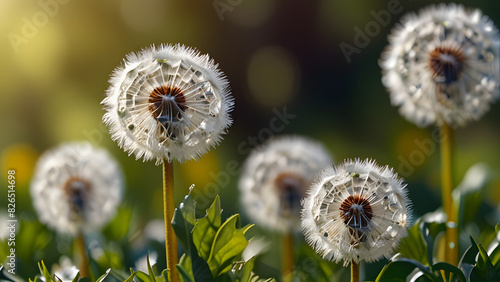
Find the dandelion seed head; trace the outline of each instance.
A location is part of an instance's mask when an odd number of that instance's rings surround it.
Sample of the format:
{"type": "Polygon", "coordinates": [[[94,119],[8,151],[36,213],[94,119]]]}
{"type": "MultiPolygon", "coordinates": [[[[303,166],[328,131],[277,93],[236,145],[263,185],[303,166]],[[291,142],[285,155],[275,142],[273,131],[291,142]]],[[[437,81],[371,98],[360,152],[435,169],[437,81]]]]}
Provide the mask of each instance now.
{"type": "Polygon", "coordinates": [[[115,70],[110,80],[110,86],[102,103],[106,111],[103,119],[110,129],[112,138],[127,152],[145,161],[155,159],[158,165],[165,159],[183,162],[192,159],[197,159],[219,143],[232,121],[229,114],[233,107],[233,99],[230,95],[229,85],[223,73],[208,55],[202,55],[194,49],[179,44],[171,45],[153,46],[140,52],[127,55],[123,65],[115,70]]]}
{"type": "Polygon", "coordinates": [[[303,201],[302,220],[302,230],[308,243],[321,255],[326,259],[337,262],[343,261],[346,267],[353,259],[357,264],[362,260],[369,262],[376,261],[383,257],[389,258],[400,239],[407,235],[406,227],[408,226],[410,209],[404,185],[390,167],[379,167],[374,161],[366,160],[362,162],[357,160],[348,160],[336,167],[330,167],[322,171],[317,181],[311,185],[306,197],[303,201]]]}
{"type": "Polygon", "coordinates": [[[245,162],[239,184],[241,195],[241,200],[247,214],[258,225],[268,229],[282,233],[300,232],[300,214],[301,208],[300,201],[305,195],[308,186],[312,181],[317,173],[333,162],[327,151],[321,144],[303,137],[293,136],[284,136],[279,138],[272,139],[254,150],[245,162]]]}
{"type": "Polygon", "coordinates": [[[34,206],[40,221],[46,224],[60,233],[73,235],[102,227],[113,217],[120,202],[122,193],[123,179],[121,171],[117,163],[105,150],[96,148],[88,143],[68,143],[63,144],[44,153],[38,161],[30,188],[34,206]]]}
{"type": "Polygon", "coordinates": [[[383,71],[382,82],[390,93],[391,103],[399,108],[400,113],[410,121],[421,127],[432,125],[441,125],[445,122],[455,127],[461,127],[472,121],[480,119],[489,109],[491,104],[500,97],[500,36],[492,21],[478,10],[467,10],[463,6],[454,4],[441,5],[424,8],[418,14],[408,14],[401,20],[401,24],[394,28],[389,37],[389,44],[385,50],[379,63],[383,71]]]}

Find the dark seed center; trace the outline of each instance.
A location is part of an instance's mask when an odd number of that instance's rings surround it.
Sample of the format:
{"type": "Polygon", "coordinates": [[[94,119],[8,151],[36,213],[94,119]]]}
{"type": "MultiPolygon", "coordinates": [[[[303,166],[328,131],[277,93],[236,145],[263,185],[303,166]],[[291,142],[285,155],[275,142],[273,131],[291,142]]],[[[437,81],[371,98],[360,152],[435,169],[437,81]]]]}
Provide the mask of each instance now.
{"type": "Polygon", "coordinates": [[[438,47],[430,52],[429,66],[433,73],[433,76],[437,83],[442,83],[449,84],[457,81],[464,66],[465,58],[460,48],[438,47]]]}
{"type": "Polygon", "coordinates": [[[274,182],[280,196],[281,213],[285,216],[293,215],[301,209],[300,201],[304,195],[304,189],[305,183],[304,179],[300,176],[295,174],[289,173],[282,173],[276,177],[274,182]]]}
{"type": "Polygon", "coordinates": [[[68,198],[70,207],[73,212],[80,215],[83,211],[88,193],[91,191],[91,187],[90,183],[82,179],[74,177],[69,179],[64,186],[64,190],[68,198]]]}
{"type": "Polygon", "coordinates": [[[354,230],[359,230],[359,229],[368,227],[369,222],[373,216],[372,208],[368,200],[361,196],[356,195],[354,196],[350,196],[341,203],[340,209],[341,213],[340,214],[344,221],[344,223],[354,230]]]}
{"type": "Polygon", "coordinates": [[[150,93],[149,100],[149,110],[153,115],[161,124],[165,124],[171,122],[178,122],[182,117],[183,112],[187,109],[186,98],[183,93],[181,89],[177,87],[172,87],[163,85],[156,88],[150,93]]]}

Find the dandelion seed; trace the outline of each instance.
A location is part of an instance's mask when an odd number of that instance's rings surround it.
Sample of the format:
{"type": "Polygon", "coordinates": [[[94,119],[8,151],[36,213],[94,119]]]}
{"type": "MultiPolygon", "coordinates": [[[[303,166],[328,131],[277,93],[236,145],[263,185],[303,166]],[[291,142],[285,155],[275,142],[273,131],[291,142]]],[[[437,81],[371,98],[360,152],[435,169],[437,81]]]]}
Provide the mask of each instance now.
{"type": "Polygon", "coordinates": [[[39,220],[60,233],[75,235],[91,230],[100,228],[110,220],[115,213],[120,202],[122,191],[122,174],[118,165],[106,151],[92,147],[90,143],[68,143],[48,151],[42,155],[37,164],[34,178],[31,184],[31,191],[34,207],[39,216],[39,220]]]}
{"type": "Polygon", "coordinates": [[[224,75],[208,55],[200,55],[198,51],[182,45],[163,45],[159,47],[153,46],[138,53],[129,54],[123,65],[115,70],[110,80],[111,84],[106,93],[106,97],[102,102],[106,111],[103,119],[109,128],[113,139],[127,152],[135,155],[137,159],[143,158],[144,161],[156,159],[156,164],[161,164],[165,158],[170,162],[175,159],[181,162],[197,158],[219,143],[232,121],[229,114],[233,106],[233,100],[230,94],[229,85],[224,75]]]}
{"type": "Polygon", "coordinates": [[[410,14],[403,18],[400,25],[394,28],[389,38],[390,45],[385,50],[379,63],[383,71],[382,83],[389,89],[392,104],[400,107],[399,111],[405,118],[421,127],[432,125],[441,125],[445,122],[454,127],[464,126],[471,121],[480,119],[489,109],[491,103],[500,97],[500,35],[492,21],[478,10],[466,10],[463,6],[454,4],[442,5],[422,9],[419,14],[410,14]]]}
{"type": "Polygon", "coordinates": [[[261,226],[283,233],[292,233],[300,230],[300,201],[305,195],[307,188],[317,173],[332,163],[329,153],[322,145],[314,141],[301,137],[282,137],[270,141],[254,150],[245,163],[239,184],[242,202],[250,218],[261,226]]]}
{"type": "Polygon", "coordinates": [[[302,220],[302,229],[308,244],[326,259],[337,262],[344,260],[344,267],[353,261],[357,264],[362,260],[369,262],[376,261],[383,257],[389,258],[401,238],[407,235],[406,227],[408,226],[410,209],[404,184],[389,167],[379,167],[374,161],[366,160],[362,162],[358,160],[347,160],[341,165],[325,169],[320,175],[319,179],[309,188],[307,198],[303,201],[302,220]]]}

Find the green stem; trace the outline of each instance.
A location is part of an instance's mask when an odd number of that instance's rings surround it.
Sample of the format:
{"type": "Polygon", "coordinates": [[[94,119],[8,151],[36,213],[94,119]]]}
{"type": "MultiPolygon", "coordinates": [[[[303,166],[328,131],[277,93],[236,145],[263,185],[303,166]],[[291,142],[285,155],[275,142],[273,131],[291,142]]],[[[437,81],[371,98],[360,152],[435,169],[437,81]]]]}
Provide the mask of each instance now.
{"type": "Polygon", "coordinates": [[[79,270],[80,272],[80,277],[84,277],[91,278],[90,276],[90,272],[88,260],[87,251],[85,243],[83,234],[81,233],[80,232],[76,239],[76,242],[78,250],[80,254],[80,260],[81,258],[79,270]]]}
{"type": "Polygon", "coordinates": [[[351,262],[351,282],[359,282],[359,264],[357,264],[353,259],[351,262]]]}
{"type": "Polygon", "coordinates": [[[283,240],[283,246],[282,244],[283,249],[282,256],[283,254],[282,260],[283,266],[282,276],[283,274],[283,281],[292,281],[293,276],[294,264],[294,241],[292,233],[289,233],[284,235],[283,240]]]}
{"type": "Polygon", "coordinates": [[[453,129],[445,122],[441,127],[441,151],[442,195],[443,207],[448,219],[447,220],[445,255],[445,261],[453,265],[457,265],[458,261],[458,239],[457,216],[454,208],[452,194],[453,190],[452,171],[452,158],[453,136],[453,129]]]}
{"type": "Polygon", "coordinates": [[[173,218],[175,207],[174,195],[173,174],[173,166],[168,160],[164,159],[163,166],[163,195],[164,217],[165,224],[166,254],[168,274],[168,281],[175,282],[180,281],[176,266],[178,262],[177,240],[171,224],[173,218]]]}

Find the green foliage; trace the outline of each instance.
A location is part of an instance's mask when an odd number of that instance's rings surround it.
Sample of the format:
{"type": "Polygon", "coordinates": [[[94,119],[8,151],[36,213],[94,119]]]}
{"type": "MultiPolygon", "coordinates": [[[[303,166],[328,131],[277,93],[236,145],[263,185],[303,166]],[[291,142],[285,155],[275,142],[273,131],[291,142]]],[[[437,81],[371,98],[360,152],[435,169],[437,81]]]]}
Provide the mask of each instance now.
{"type": "Polygon", "coordinates": [[[119,206],[116,215],[105,227],[102,231],[106,238],[115,241],[119,241],[126,237],[127,233],[129,232],[132,215],[132,210],[127,206],[119,206]]]}
{"type": "MultiPolygon", "coordinates": [[[[235,262],[239,260],[243,251],[249,243],[245,236],[246,232],[250,229],[252,225],[248,225],[242,228],[239,215],[237,214],[232,216],[222,223],[221,212],[220,198],[217,196],[212,204],[206,212],[204,217],[196,219],[196,203],[192,197],[188,195],[175,212],[172,225],[176,234],[187,253],[182,256],[178,268],[180,274],[184,281],[211,281],[227,274],[236,264],[235,262]]],[[[242,268],[247,270],[248,266],[242,268]]]]}
{"type": "Polygon", "coordinates": [[[435,237],[442,229],[436,222],[426,223],[419,219],[415,225],[409,231],[409,235],[402,246],[401,253],[393,257],[386,265],[377,277],[376,281],[407,281],[410,277],[415,281],[457,281],[464,282],[469,281],[473,282],[478,281],[500,281],[500,261],[498,258],[499,246],[497,241],[492,243],[493,247],[489,255],[480,244],[477,244],[471,237],[471,246],[464,254],[458,266],[459,267],[443,262],[438,262],[432,265],[432,251],[429,251],[432,247],[435,237]],[[412,242],[423,244],[427,249],[427,257],[422,257],[425,251],[418,251],[413,247],[409,247],[412,242]],[[403,254],[407,255],[412,257],[404,257],[403,254]],[[429,265],[421,262],[430,262],[429,265]],[[414,230],[420,230],[421,232],[417,232],[414,230]],[[446,280],[442,279],[446,276],[446,280]]]}

